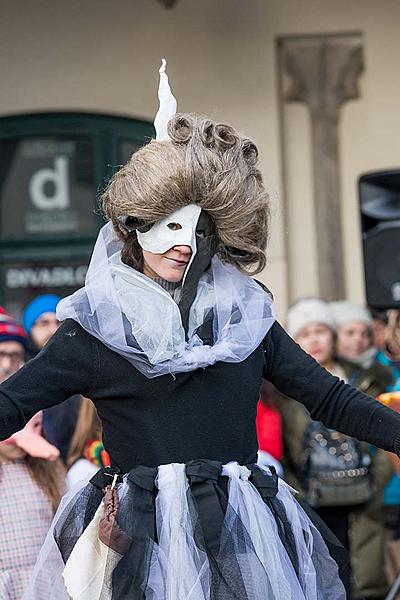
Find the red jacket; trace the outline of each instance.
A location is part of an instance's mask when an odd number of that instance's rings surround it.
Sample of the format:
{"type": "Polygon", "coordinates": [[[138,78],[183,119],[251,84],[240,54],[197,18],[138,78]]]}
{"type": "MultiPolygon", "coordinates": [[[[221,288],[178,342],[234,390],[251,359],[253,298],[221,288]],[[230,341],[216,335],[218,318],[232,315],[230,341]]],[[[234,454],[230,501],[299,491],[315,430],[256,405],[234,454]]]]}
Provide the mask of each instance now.
{"type": "Polygon", "coordinates": [[[259,400],[257,407],[256,425],[259,449],[270,453],[273,457],[279,461],[281,461],[283,457],[282,423],[281,415],[275,406],[267,405],[259,400]]]}

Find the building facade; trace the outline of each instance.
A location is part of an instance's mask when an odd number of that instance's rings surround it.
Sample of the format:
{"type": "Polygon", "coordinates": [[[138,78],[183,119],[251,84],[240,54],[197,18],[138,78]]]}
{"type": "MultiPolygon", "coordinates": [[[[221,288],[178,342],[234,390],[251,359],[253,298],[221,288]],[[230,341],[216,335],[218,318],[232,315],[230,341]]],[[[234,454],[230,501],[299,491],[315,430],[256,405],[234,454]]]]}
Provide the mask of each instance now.
{"type": "Polygon", "coordinates": [[[53,3],[48,0],[23,5],[3,0],[0,27],[0,117],[1,293],[16,312],[34,283],[63,281],[60,292],[66,293],[83,282],[85,262],[101,219],[95,212],[96,194],[112,168],[124,161],[132,149],[147,139],[157,106],[157,71],[161,56],[168,58],[168,68],[179,110],[198,112],[229,123],[256,141],[260,150],[261,167],[270,193],[273,213],[268,266],[261,278],[276,295],[278,314],[283,318],[287,305],[299,296],[321,294],[328,300],[339,294],[360,302],[365,298],[357,190],[357,179],[363,172],[399,166],[400,110],[400,83],[398,75],[400,4],[395,0],[337,0],[180,0],[171,9],[156,0],[93,0],[53,3]],[[63,118],[67,124],[61,136],[48,125],[63,118]],[[128,132],[125,153],[116,151],[124,129],[128,132]],[[85,117],[92,127],[89,138],[83,134],[85,117]],[[19,134],[18,151],[11,147],[19,134]],[[106,134],[97,120],[103,121],[106,134]]]}

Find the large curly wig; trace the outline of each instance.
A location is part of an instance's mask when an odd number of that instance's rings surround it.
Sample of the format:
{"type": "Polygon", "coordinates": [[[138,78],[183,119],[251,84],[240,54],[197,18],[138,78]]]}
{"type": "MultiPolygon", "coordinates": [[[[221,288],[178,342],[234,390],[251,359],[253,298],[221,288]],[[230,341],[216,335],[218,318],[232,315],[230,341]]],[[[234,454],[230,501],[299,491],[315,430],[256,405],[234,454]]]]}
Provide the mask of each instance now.
{"type": "Polygon", "coordinates": [[[189,114],[178,114],[168,122],[169,141],[152,141],[133,154],[131,158],[110,180],[101,198],[103,213],[111,220],[118,235],[124,242],[122,257],[125,263],[141,269],[142,253],[134,232],[129,233],[119,219],[123,214],[132,217],[141,225],[154,223],[187,204],[197,203],[210,215],[214,223],[217,237],[217,253],[222,260],[232,263],[240,270],[254,275],[265,267],[266,259],[265,251],[268,237],[269,213],[269,199],[263,184],[261,174],[257,167],[258,153],[256,145],[250,140],[242,137],[229,125],[214,122],[207,118],[189,114]]]}

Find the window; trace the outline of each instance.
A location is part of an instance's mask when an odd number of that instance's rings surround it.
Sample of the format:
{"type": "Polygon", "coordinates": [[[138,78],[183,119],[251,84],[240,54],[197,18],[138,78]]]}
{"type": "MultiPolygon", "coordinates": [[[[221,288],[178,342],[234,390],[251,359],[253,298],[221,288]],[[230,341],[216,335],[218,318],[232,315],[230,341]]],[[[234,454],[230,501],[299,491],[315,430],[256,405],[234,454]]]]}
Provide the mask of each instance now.
{"type": "Polygon", "coordinates": [[[152,124],[140,120],[88,113],[47,113],[0,118],[0,304],[8,309],[17,317],[28,302],[39,294],[52,292],[63,296],[71,293],[83,285],[85,272],[98,231],[105,224],[98,208],[98,198],[107,181],[120,166],[128,161],[132,153],[154,136],[152,124]]]}

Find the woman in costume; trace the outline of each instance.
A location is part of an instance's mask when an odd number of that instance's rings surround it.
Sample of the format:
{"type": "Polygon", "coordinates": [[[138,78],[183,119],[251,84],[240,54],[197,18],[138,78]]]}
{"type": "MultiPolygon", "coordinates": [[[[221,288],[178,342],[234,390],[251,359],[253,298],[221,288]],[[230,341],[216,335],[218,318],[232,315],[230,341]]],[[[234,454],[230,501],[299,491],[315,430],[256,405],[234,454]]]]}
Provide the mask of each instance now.
{"type": "Polygon", "coordinates": [[[103,197],[103,209],[110,222],[99,232],[84,288],[60,303],[57,313],[62,325],[40,354],[0,388],[0,437],[5,437],[21,427],[33,412],[56,404],[78,392],[92,399],[102,422],[104,445],[111,459],[111,468],[103,468],[85,485],[65,496],[41,553],[27,598],[40,600],[39,587],[47,577],[52,580],[52,599],[250,600],[342,600],[347,596],[338,572],[346,568],[346,554],[327,529],[315,525],[306,508],[297,503],[294,491],[277,478],[273,468],[257,468],[256,409],[262,378],[269,380],[283,393],[298,399],[310,410],[312,417],[335,429],[398,453],[400,448],[400,416],[329,374],[295,344],[273,317],[270,294],[247,274],[262,271],[268,230],[268,202],[257,163],[257,147],[230,127],[193,115],[175,115],[175,104],[162,68],[160,89],[161,109],[155,122],[158,139],[141,148],[112,179],[103,197]]]}

